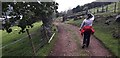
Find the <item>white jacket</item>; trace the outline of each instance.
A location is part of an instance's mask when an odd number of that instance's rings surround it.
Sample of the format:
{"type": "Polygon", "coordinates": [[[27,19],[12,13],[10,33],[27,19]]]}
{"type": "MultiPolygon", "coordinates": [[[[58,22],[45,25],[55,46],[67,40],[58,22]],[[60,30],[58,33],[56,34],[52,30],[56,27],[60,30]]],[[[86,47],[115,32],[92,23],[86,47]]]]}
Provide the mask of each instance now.
{"type": "Polygon", "coordinates": [[[84,19],[80,27],[81,30],[84,26],[92,26],[94,18],[94,16],[95,15],[91,14],[93,17],[89,19],[84,19]]]}

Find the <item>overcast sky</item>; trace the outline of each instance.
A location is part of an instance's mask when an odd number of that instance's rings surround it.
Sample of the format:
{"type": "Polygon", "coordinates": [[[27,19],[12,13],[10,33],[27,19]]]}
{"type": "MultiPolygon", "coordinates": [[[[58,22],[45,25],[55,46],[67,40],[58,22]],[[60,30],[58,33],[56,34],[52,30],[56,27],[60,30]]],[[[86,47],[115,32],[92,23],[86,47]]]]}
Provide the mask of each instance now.
{"type": "Polygon", "coordinates": [[[59,12],[63,11],[74,8],[75,7],[78,5],[83,5],[87,3],[89,3],[94,1],[96,0],[54,0],[59,3],[58,10],[59,12]]]}

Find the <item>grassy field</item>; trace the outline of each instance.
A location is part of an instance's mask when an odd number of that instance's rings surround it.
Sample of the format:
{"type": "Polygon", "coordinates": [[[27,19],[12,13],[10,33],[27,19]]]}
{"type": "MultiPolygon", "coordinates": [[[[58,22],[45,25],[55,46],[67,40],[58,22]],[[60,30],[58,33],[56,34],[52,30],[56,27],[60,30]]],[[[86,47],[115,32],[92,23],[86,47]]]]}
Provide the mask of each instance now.
{"type": "Polygon", "coordinates": [[[117,26],[117,23],[113,22],[109,25],[110,26],[103,24],[105,23],[105,19],[104,19],[99,22],[94,22],[94,25],[93,25],[96,32],[95,31],[95,36],[101,40],[105,45],[108,49],[109,48],[110,51],[111,49],[111,52],[118,56],[118,50],[119,52],[118,48],[119,50],[118,46],[119,48],[118,39],[112,37],[112,32],[113,34],[114,28],[118,27],[117,26]]]}
{"type": "MultiPolygon", "coordinates": [[[[105,23],[105,18],[100,20],[98,22],[94,22],[93,26],[95,30],[95,34],[94,35],[103,42],[106,47],[114,54],[118,56],[120,56],[118,54],[118,50],[120,52],[118,49],[120,49],[119,42],[118,44],[118,39],[116,39],[112,37],[112,32],[115,30],[113,29],[119,25],[113,21],[112,23],[111,21],[111,24],[109,26],[103,23],[105,23]]],[[[74,21],[72,20],[66,21],[66,23],[75,25],[79,27],[80,27],[80,23],[82,22],[82,19],[74,21]]],[[[110,15],[103,13],[105,14],[102,13],[103,16],[108,16],[110,15]]],[[[120,29],[119,28],[119,30],[120,30],[120,29]]]]}
{"type": "MultiPolygon", "coordinates": [[[[18,33],[20,29],[21,28],[19,28],[15,26],[13,28],[12,26],[13,32],[12,33],[8,33],[5,31],[0,30],[0,31],[2,34],[0,36],[2,36],[1,40],[2,38],[2,43],[0,45],[2,45],[2,47],[0,47],[1,50],[2,48],[2,56],[32,56],[33,54],[31,46],[28,38],[27,33],[19,34],[18,33]]],[[[40,27],[42,24],[42,22],[38,22],[34,24],[33,23],[34,27],[30,29],[30,33],[35,46],[37,50],[37,56],[43,56],[48,55],[48,54],[50,51],[55,40],[52,40],[52,43],[48,44],[47,43],[44,47],[40,48],[40,47],[44,40],[41,38],[42,33],[41,35],[40,30],[41,27],[40,27]]]]}
{"type": "Polygon", "coordinates": [[[78,20],[74,21],[74,19],[69,19],[71,20],[64,22],[70,24],[77,26],[81,27],[80,26],[80,22],[81,24],[83,19],[78,20]]]}
{"type": "Polygon", "coordinates": [[[95,36],[101,40],[105,45],[108,49],[109,47],[109,50],[113,51],[111,52],[118,56],[118,50],[119,52],[118,48],[119,44],[118,45],[118,40],[112,37],[112,31],[111,33],[112,29],[111,31],[109,27],[103,27],[99,25],[95,25],[94,28],[96,32],[95,31],[95,36]]]}
{"type": "MultiPolygon", "coordinates": [[[[104,11],[106,8],[108,6],[108,13],[109,12],[114,12],[115,3],[114,3],[107,5],[107,6],[104,6],[104,11]]],[[[93,12],[97,13],[97,9],[99,9],[99,11],[102,11],[102,8],[101,7],[97,7],[89,10],[93,13],[95,13],[93,12]]],[[[120,2],[117,2],[116,7],[116,12],[120,12],[120,8],[119,5],[120,7],[120,2]]]]}

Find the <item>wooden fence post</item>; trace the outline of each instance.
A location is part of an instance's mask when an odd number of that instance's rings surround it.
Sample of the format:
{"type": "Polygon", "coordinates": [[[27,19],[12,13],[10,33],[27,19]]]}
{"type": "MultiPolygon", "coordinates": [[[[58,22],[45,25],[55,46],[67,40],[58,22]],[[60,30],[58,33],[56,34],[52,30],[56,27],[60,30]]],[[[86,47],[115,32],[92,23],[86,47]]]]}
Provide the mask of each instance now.
{"type": "Polygon", "coordinates": [[[106,12],[108,12],[108,5],[106,5],[106,12]]]}
{"type": "Polygon", "coordinates": [[[102,5],[102,14],[104,11],[104,5],[102,5]]]}
{"type": "Polygon", "coordinates": [[[113,3],[115,4],[114,7],[114,13],[116,13],[116,10],[117,2],[113,3]]]}
{"type": "Polygon", "coordinates": [[[47,43],[48,39],[49,39],[47,33],[48,35],[47,30],[43,24],[43,28],[45,39],[45,43],[47,43]]]}
{"type": "Polygon", "coordinates": [[[34,46],[31,36],[30,37],[29,29],[26,29],[26,31],[28,35],[30,43],[31,44],[34,56],[36,56],[35,46],[34,46]]]}

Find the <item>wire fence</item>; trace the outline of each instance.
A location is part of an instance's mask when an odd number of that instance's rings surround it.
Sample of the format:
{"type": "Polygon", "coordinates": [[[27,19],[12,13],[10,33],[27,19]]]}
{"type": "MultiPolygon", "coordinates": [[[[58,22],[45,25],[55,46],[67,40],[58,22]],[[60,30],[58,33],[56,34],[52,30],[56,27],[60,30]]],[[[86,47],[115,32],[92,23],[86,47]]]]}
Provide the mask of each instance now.
{"type": "MultiPolygon", "coordinates": [[[[17,40],[7,44],[1,47],[0,48],[1,50],[2,48],[2,55],[5,56],[29,56],[33,55],[33,50],[30,44],[30,42],[28,38],[28,36],[24,36],[26,37],[23,37],[17,40]]],[[[40,48],[44,46],[46,44],[46,40],[44,40],[44,38],[41,33],[42,32],[40,28],[39,30],[35,31],[35,32],[30,34],[32,38],[33,44],[34,44],[36,53],[38,52],[40,48]]]]}
{"type": "Polygon", "coordinates": [[[94,9],[89,9],[89,12],[96,14],[97,13],[102,13],[107,12],[112,13],[110,12],[116,13],[120,13],[120,2],[114,2],[114,3],[107,5],[104,6],[104,5],[100,7],[92,8],[94,9]]]}
{"type": "MultiPolygon", "coordinates": [[[[30,56],[34,55],[35,56],[33,52],[33,48],[31,44],[30,40],[27,34],[27,33],[24,34],[26,35],[16,40],[11,41],[10,43],[4,44],[4,46],[0,47],[1,50],[2,48],[2,56],[30,56]]],[[[47,40],[46,35],[42,35],[46,32],[42,29],[44,29],[42,25],[41,27],[40,27],[36,30],[33,31],[35,32],[31,32],[30,35],[32,39],[31,40],[33,43],[35,50],[36,54],[40,51],[40,47],[41,48],[46,44],[47,44],[50,38],[48,38],[47,40]]],[[[53,33],[57,30],[56,27],[57,26],[53,26],[52,29],[52,33],[53,33]],[[55,28],[56,30],[54,30],[55,28]]],[[[6,36],[8,36],[7,34],[6,36]]]]}

